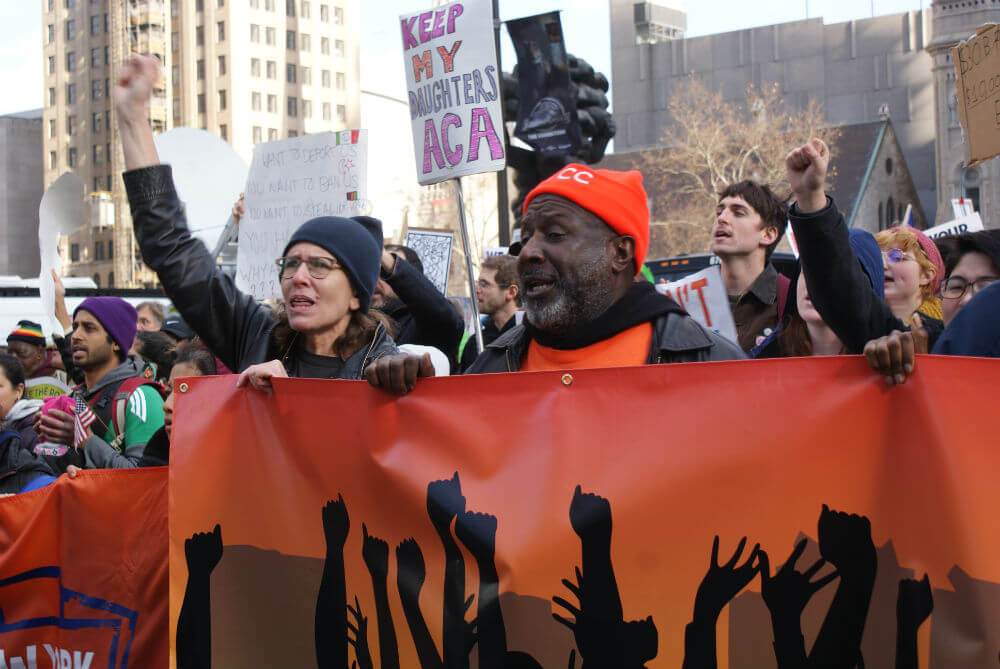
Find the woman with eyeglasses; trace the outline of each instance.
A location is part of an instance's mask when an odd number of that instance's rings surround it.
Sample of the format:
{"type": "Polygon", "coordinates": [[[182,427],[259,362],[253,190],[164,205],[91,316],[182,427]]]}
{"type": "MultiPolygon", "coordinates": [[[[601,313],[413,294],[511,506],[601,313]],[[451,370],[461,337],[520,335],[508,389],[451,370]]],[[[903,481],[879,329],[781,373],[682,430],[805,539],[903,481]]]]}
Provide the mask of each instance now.
{"type": "Polygon", "coordinates": [[[943,319],[946,326],[951,322],[962,308],[981,290],[1000,279],[1000,231],[992,230],[964,234],[946,238],[939,245],[945,260],[946,278],[941,284],[940,293],[942,304],[943,319]]]}
{"type": "Polygon", "coordinates": [[[877,233],[876,238],[882,251],[885,277],[885,300],[895,316],[909,327],[915,314],[919,314],[922,327],[927,330],[931,347],[944,328],[941,302],[938,296],[938,287],[944,276],[944,264],[939,251],[933,240],[914,228],[898,226],[877,233]]]}
{"type": "Polygon", "coordinates": [[[238,383],[270,393],[274,377],[364,379],[367,367],[386,372],[387,384],[376,384],[369,370],[368,381],[398,394],[410,390],[418,373],[426,373],[424,360],[395,355],[398,351],[382,318],[368,309],[378,276],[382,251],[381,222],[367,217],[346,218],[330,216],[307,220],[293,233],[276,264],[283,299],[276,312],[236,289],[233,281],[219,270],[204,244],[190,235],[182,205],[175,191],[169,165],[160,165],[148,121],[147,103],[161,70],[156,57],[133,54],[120,71],[114,91],[126,167],[124,179],[132,212],[135,233],[147,265],[154,269],[183,318],[227,367],[240,373],[238,383]]]}

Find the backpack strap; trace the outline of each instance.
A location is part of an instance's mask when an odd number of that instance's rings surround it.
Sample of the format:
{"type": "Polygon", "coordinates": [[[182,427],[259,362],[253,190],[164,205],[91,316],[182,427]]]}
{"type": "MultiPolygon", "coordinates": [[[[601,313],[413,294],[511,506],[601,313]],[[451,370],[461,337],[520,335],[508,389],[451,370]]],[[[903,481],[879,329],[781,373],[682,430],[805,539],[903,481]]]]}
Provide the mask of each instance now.
{"type": "Polygon", "coordinates": [[[784,314],[791,283],[790,279],[779,272],[777,278],[777,294],[776,298],[777,306],[777,319],[779,323],[783,320],[784,314]]]}
{"type": "Polygon", "coordinates": [[[131,396],[137,390],[143,386],[152,386],[164,399],[166,394],[165,388],[155,381],[142,377],[128,377],[119,387],[115,394],[112,409],[112,418],[115,437],[111,446],[120,451],[125,436],[124,431],[127,407],[131,396]]]}

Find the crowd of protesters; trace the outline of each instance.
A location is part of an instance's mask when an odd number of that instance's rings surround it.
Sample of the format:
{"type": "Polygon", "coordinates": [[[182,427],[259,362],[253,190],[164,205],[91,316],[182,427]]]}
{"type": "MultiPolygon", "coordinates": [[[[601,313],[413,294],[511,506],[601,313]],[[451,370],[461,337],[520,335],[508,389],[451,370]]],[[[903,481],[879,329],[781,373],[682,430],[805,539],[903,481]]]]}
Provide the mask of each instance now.
{"type": "MultiPolygon", "coordinates": [[[[425,278],[419,256],[408,247],[384,243],[381,222],[369,217],[322,217],[300,222],[276,262],[283,297],[275,307],[241,292],[189,230],[169,165],[160,164],[147,119],[147,103],[160,69],[155,58],[134,55],[121,72],[115,92],[126,170],[123,175],[142,258],[158,276],[177,313],[166,313],[156,301],[133,306],[116,297],[87,297],[70,316],[56,276],[56,317],[64,329],[49,348],[41,325],[23,319],[7,337],[7,354],[0,355],[0,494],[31,490],[84,468],[118,468],[169,464],[175,378],[235,372],[237,386],[269,394],[275,376],[363,380],[394,395],[412,391],[421,376],[508,372],[819,355],[862,354],[889,385],[903,383],[914,370],[916,353],[1000,357],[1000,234],[989,230],[933,240],[905,225],[873,234],[848,227],[835,202],[824,192],[831,152],[819,139],[791,150],[786,158],[789,198],[751,180],[733,184],[720,192],[710,249],[718,257],[738,336],[733,342],[697,322],[641,275],[650,238],[648,202],[641,175],[570,164],[532,190],[524,200],[519,242],[510,255],[487,258],[481,265],[475,296],[482,321],[465,327],[460,311],[425,278]],[[789,221],[798,246],[799,261],[789,276],[781,275],[769,261],[789,221]],[[478,352],[476,327],[486,348],[478,352]]],[[[233,209],[238,223],[242,200],[233,209]]]]}

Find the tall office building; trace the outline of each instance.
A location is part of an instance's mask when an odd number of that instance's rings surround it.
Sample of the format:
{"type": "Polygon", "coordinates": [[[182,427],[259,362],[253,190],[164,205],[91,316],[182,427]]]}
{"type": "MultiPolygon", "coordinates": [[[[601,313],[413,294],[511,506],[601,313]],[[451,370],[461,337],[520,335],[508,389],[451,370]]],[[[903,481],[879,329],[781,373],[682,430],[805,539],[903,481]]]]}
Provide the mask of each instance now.
{"type": "Polygon", "coordinates": [[[358,36],[360,25],[358,0],[323,2],[304,0],[45,0],[43,37],[47,87],[43,119],[45,187],[69,169],[84,179],[91,213],[80,229],[63,241],[66,274],[92,277],[100,286],[131,287],[154,284],[155,278],[138,256],[120,173],[124,168],[111,92],[115,68],[133,51],[154,53],[164,63],[163,74],[150,102],[150,118],[155,133],[177,126],[202,128],[228,141],[247,162],[255,143],[316,132],[357,127],[360,119],[358,36]]]}

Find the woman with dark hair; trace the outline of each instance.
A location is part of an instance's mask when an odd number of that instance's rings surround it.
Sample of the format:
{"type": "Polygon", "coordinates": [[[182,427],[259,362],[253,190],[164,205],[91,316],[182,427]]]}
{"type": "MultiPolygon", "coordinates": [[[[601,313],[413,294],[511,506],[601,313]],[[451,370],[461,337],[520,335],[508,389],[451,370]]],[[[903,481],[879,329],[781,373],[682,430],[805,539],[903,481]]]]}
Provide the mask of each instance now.
{"type": "Polygon", "coordinates": [[[38,440],[33,427],[34,418],[42,405],[42,400],[31,400],[23,399],[25,380],[23,368],[16,358],[8,354],[0,354],[0,417],[2,424],[0,435],[0,494],[12,494],[41,487],[54,480],[53,473],[43,460],[34,454],[33,449],[38,440]]]}
{"type": "Polygon", "coordinates": [[[276,264],[283,305],[278,315],[235,287],[233,280],[221,272],[204,244],[189,233],[183,206],[174,188],[170,166],[160,164],[148,120],[147,104],[161,71],[156,57],[133,54],[120,71],[114,93],[126,166],[124,177],[136,234],[146,264],[154,270],[183,318],[227,367],[240,373],[238,384],[270,392],[272,377],[293,377],[361,379],[371,364],[374,370],[394,369],[392,391],[405,392],[413,386],[418,368],[426,373],[431,362],[400,355],[378,312],[368,312],[372,294],[379,273],[382,251],[381,222],[367,217],[324,216],[306,221],[292,234],[276,264]]]}
{"type": "Polygon", "coordinates": [[[991,230],[964,234],[949,238],[947,242],[949,253],[943,253],[945,259],[946,277],[941,283],[940,292],[944,324],[948,325],[965,305],[982,289],[1000,279],[1000,231],[991,230]]]}
{"type": "Polygon", "coordinates": [[[164,385],[169,378],[174,360],[175,348],[173,341],[165,334],[159,331],[137,331],[133,345],[129,353],[137,355],[146,362],[146,367],[141,375],[164,385]]]}

